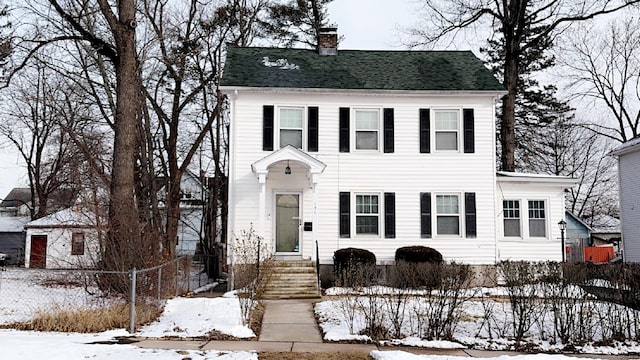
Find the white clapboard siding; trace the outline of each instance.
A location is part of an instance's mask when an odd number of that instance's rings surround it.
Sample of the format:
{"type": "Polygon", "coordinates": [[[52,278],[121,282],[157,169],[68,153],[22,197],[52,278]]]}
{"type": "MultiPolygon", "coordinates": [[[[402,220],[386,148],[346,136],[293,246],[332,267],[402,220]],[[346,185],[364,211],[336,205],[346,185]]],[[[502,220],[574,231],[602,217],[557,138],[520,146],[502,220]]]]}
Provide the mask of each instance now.
{"type": "Polygon", "coordinates": [[[562,186],[547,184],[515,182],[511,183],[499,179],[497,191],[498,209],[497,215],[498,221],[497,231],[499,260],[559,261],[562,257],[561,233],[557,222],[564,220],[564,192],[562,186]],[[503,225],[502,200],[520,200],[521,238],[505,238],[503,232],[503,225]],[[528,232],[528,200],[545,200],[546,237],[529,237],[528,232]]]}
{"type": "MultiPolygon", "coordinates": [[[[494,133],[493,96],[458,96],[366,94],[356,94],[249,92],[241,91],[234,95],[232,105],[230,190],[230,238],[251,226],[257,229],[259,221],[259,186],[256,174],[251,171],[251,164],[271,153],[262,150],[262,105],[274,105],[276,114],[275,128],[277,129],[277,113],[280,106],[317,106],[319,110],[319,152],[309,154],[326,164],[326,168],[319,178],[317,185],[317,219],[313,226],[313,232],[303,232],[302,257],[315,257],[315,247],[312,240],[314,232],[319,244],[320,263],[331,263],[333,252],[339,248],[354,247],[364,248],[374,252],[380,262],[391,261],[398,246],[421,245],[434,247],[448,259],[468,263],[487,264],[496,262],[496,222],[494,133]],[[383,227],[380,237],[362,237],[340,238],[338,228],[338,200],[340,191],[381,193],[394,191],[396,198],[396,238],[385,240],[383,227]],[[473,108],[475,117],[475,153],[419,153],[419,108],[473,108]],[[362,108],[394,108],[395,153],[339,153],[339,107],[362,108]],[[464,202],[464,192],[476,192],[477,238],[449,237],[420,238],[419,196],[421,192],[460,194],[461,206],[464,202]]],[[[302,221],[312,221],[312,188],[305,169],[297,163],[291,161],[292,175],[284,175],[285,162],[270,167],[266,183],[265,230],[263,235],[267,242],[273,242],[273,198],[276,191],[298,191],[302,193],[303,205],[302,221]]],[[[274,140],[274,148],[278,149],[277,136],[274,140]]],[[[462,230],[464,234],[464,214],[462,214],[462,230]]]]}
{"type": "Polygon", "coordinates": [[[619,155],[620,206],[622,235],[623,239],[624,256],[625,262],[640,262],[640,146],[636,145],[635,150],[619,155]]]}

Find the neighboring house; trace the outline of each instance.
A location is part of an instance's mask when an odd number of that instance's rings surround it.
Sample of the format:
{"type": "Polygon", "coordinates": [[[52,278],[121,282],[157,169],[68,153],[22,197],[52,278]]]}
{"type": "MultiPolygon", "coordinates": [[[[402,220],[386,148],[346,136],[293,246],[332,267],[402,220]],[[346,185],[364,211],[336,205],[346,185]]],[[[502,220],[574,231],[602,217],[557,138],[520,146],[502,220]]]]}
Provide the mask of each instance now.
{"type": "Polygon", "coordinates": [[[583,246],[591,246],[591,236],[592,228],[576,215],[569,211],[566,211],[565,214],[567,224],[565,234],[566,245],[573,244],[579,244],[583,246]]]}
{"type": "Polygon", "coordinates": [[[623,258],[625,262],[640,262],[640,157],[640,137],[637,137],[623,144],[613,151],[613,154],[618,157],[619,189],[621,230],[622,234],[623,258]]]}
{"type": "Polygon", "coordinates": [[[88,210],[74,207],[65,209],[39,219],[30,222],[25,225],[26,232],[25,267],[30,268],[47,268],[51,269],[68,268],[90,268],[95,266],[99,260],[99,243],[100,237],[106,234],[99,224],[104,224],[104,220],[99,220],[94,213],[88,210]]]}
{"type": "Polygon", "coordinates": [[[31,192],[29,188],[13,188],[4,198],[0,203],[0,217],[20,217],[31,216],[29,205],[31,205],[31,192]]]}
{"type": "Polygon", "coordinates": [[[470,51],[346,51],[336,49],[337,32],[329,31],[320,36],[321,50],[229,47],[221,88],[230,98],[229,247],[242,230],[253,227],[278,257],[319,259],[322,265],[331,266],[336,249],[351,247],[363,248],[374,252],[380,264],[392,264],[397,247],[420,245],[436,248],[446,259],[472,264],[493,264],[504,259],[561,260],[560,231],[557,224],[564,216],[564,190],[576,182],[565,177],[495,172],[495,103],[504,93],[503,87],[470,51]]]}
{"type": "Polygon", "coordinates": [[[24,265],[25,245],[25,234],[24,225],[31,220],[29,217],[21,216],[4,217],[0,216],[0,253],[6,254],[9,257],[5,260],[7,265],[24,265]]]}
{"type": "MultiPolygon", "coordinates": [[[[31,190],[28,188],[13,188],[0,203],[0,217],[23,216],[32,216],[31,211],[32,202],[31,201],[31,190]]],[[[72,206],[76,202],[77,198],[76,192],[70,189],[59,189],[52,193],[47,202],[47,211],[50,213],[72,206]]]]}

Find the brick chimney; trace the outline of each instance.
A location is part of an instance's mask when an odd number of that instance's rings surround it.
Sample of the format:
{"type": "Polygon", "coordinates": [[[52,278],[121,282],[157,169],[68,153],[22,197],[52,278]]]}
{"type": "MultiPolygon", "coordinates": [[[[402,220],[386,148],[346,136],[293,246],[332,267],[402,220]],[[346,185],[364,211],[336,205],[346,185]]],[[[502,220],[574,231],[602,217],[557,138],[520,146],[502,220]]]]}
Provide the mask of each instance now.
{"type": "Polygon", "coordinates": [[[318,51],[320,55],[337,55],[338,36],[336,27],[327,27],[325,28],[321,28],[319,33],[318,40],[318,51]]]}

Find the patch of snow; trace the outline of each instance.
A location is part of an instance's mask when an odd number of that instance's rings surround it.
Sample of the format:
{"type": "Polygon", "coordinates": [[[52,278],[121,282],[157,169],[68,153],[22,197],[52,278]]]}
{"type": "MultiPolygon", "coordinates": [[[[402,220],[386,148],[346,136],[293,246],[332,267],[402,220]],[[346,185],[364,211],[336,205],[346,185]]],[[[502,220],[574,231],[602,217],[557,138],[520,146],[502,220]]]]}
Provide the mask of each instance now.
{"type": "Polygon", "coordinates": [[[142,359],[165,360],[181,360],[185,359],[200,360],[258,360],[257,353],[245,351],[229,352],[193,350],[167,350],[138,348],[134,345],[119,344],[115,345],[97,343],[111,341],[114,336],[124,336],[128,334],[123,330],[92,334],[31,332],[8,330],[0,330],[0,343],[3,359],[37,360],[45,359],[51,360],[86,359],[115,360],[135,360],[142,359]]]}
{"type": "Polygon", "coordinates": [[[403,339],[395,339],[391,341],[382,341],[381,345],[405,346],[409,346],[429,348],[448,349],[464,349],[468,348],[460,343],[442,340],[423,340],[417,337],[407,337],[403,339]]]}
{"type": "Polygon", "coordinates": [[[276,67],[280,69],[287,70],[297,70],[300,68],[297,64],[289,63],[287,59],[282,58],[272,61],[268,56],[264,56],[262,60],[263,65],[267,67],[276,67]]]}
{"type": "Polygon", "coordinates": [[[181,337],[188,338],[205,336],[213,330],[239,338],[248,338],[255,337],[254,332],[242,324],[238,299],[229,297],[220,297],[218,298],[176,298],[167,301],[161,317],[154,322],[142,328],[136,335],[146,337],[181,337]]]}
{"type": "Polygon", "coordinates": [[[209,291],[215,288],[218,284],[218,282],[213,282],[215,283],[208,284],[200,287],[192,291],[196,294],[209,291]]]}
{"type": "MultiPolygon", "coordinates": [[[[402,351],[380,351],[376,350],[371,352],[370,355],[374,360],[424,360],[428,359],[435,360],[458,360],[467,359],[470,357],[456,356],[434,355],[417,355],[402,351]]],[[[584,359],[577,357],[571,357],[563,355],[539,354],[534,354],[532,355],[518,355],[514,356],[506,355],[498,356],[490,359],[503,360],[573,360],[584,359]]],[[[473,358],[476,359],[487,359],[485,358],[473,358]]]]}

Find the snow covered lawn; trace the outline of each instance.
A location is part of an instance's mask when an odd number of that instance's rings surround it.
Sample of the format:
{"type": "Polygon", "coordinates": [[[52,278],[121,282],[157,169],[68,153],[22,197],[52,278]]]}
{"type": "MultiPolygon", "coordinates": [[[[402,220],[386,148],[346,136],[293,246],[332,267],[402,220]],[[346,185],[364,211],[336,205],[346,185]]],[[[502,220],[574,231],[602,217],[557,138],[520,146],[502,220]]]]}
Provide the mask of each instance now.
{"type": "MultiPolygon", "coordinates": [[[[424,340],[425,329],[431,326],[428,316],[433,316],[433,309],[438,306],[427,302],[423,293],[415,292],[401,305],[388,300],[399,290],[385,287],[364,288],[356,294],[343,288],[328,289],[326,293],[331,296],[326,300],[316,304],[315,311],[326,341],[373,341],[370,337],[363,334],[371,322],[371,317],[377,317],[377,323],[390,330],[386,339],[378,342],[387,345],[403,345],[432,348],[467,348],[489,350],[515,350],[516,342],[512,340],[513,318],[505,288],[485,288],[468,290],[474,293],[486,295],[483,299],[475,297],[465,300],[459,310],[459,321],[453,325],[452,334],[453,341],[433,340],[424,340]],[[390,306],[399,306],[400,320],[394,324],[390,306]],[[394,329],[401,326],[401,337],[393,338],[394,329]],[[379,313],[374,314],[372,308],[380,309],[379,313]]],[[[598,342],[611,331],[603,322],[627,322],[628,328],[636,335],[640,325],[637,321],[639,312],[614,304],[594,301],[586,298],[580,304],[589,304],[588,310],[599,317],[590,320],[593,325],[589,328],[594,334],[595,341],[574,345],[574,352],[593,354],[640,354],[640,345],[638,341],[628,340],[623,342],[606,340],[606,346],[598,342]],[[616,318],[614,314],[624,314],[627,318],[616,318]]],[[[524,344],[530,349],[543,352],[562,352],[565,348],[559,338],[554,336],[554,320],[550,310],[543,308],[541,317],[535,319],[526,333],[524,344]]],[[[444,314],[430,320],[437,321],[441,327],[444,314]]],[[[445,305],[443,309],[445,314],[448,309],[445,305]]],[[[621,329],[626,329],[626,325],[622,325],[621,329]]]]}

